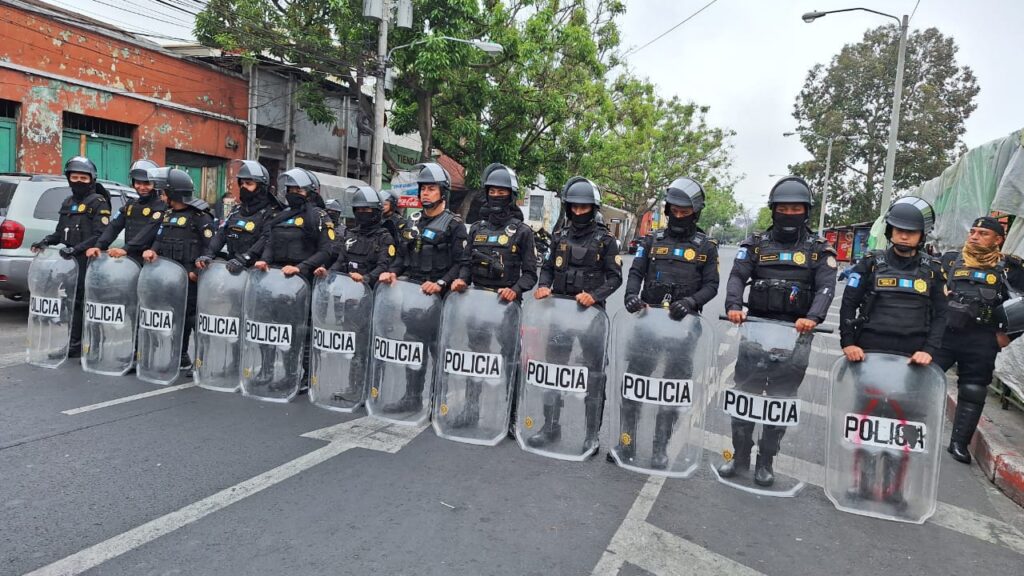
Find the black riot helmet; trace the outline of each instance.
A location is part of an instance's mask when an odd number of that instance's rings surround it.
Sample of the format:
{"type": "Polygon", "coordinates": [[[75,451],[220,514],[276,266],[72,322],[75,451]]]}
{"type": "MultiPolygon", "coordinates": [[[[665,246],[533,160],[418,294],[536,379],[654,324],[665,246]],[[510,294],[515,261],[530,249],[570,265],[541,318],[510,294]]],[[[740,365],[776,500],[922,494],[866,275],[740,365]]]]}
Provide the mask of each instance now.
{"type": "Polygon", "coordinates": [[[241,165],[236,176],[238,181],[245,180],[252,180],[258,183],[264,190],[270,183],[270,175],[268,170],[261,164],[254,160],[242,160],[241,165]]]}
{"type": "Polygon", "coordinates": [[[912,196],[908,196],[899,199],[892,203],[886,213],[884,220],[886,224],[885,231],[885,238],[892,243],[892,234],[893,228],[912,231],[920,231],[921,235],[917,247],[919,249],[924,246],[926,237],[931,231],[934,225],[935,218],[932,206],[922,198],[912,196]]]}
{"type": "Polygon", "coordinates": [[[774,184],[770,192],[768,200],[768,205],[774,211],[775,204],[786,203],[801,203],[806,205],[808,215],[811,207],[814,205],[810,187],[804,179],[798,176],[784,176],[774,184]]]}
{"type": "Polygon", "coordinates": [[[1014,334],[1024,331],[1024,298],[1020,297],[1016,297],[1005,301],[996,310],[996,319],[1000,330],[1010,334],[1014,334]]]}
{"type": "Polygon", "coordinates": [[[158,168],[157,164],[147,159],[140,159],[133,163],[130,168],[130,179],[133,185],[136,181],[143,182],[150,182],[148,174],[149,170],[152,169],[158,168]]]}
{"type": "Polygon", "coordinates": [[[517,176],[513,169],[500,163],[493,163],[485,169],[482,177],[483,183],[483,188],[485,192],[490,187],[497,187],[510,189],[512,198],[518,198],[519,194],[519,185],[517,176]]]}
{"type": "Polygon", "coordinates": [[[315,182],[308,171],[300,168],[294,168],[281,174],[278,179],[278,187],[280,192],[287,192],[287,187],[297,187],[303,190],[309,194],[316,193],[319,187],[318,182],[315,182]]]}
{"type": "Polygon", "coordinates": [[[169,172],[172,169],[168,167],[155,167],[147,170],[147,180],[153,184],[155,190],[163,192],[167,190],[169,172]]]}
{"type": "Polygon", "coordinates": [[[76,156],[69,159],[66,163],[64,169],[65,176],[69,177],[71,173],[85,173],[91,176],[91,183],[95,183],[97,179],[97,167],[89,158],[82,156],[76,156]]]}
{"type": "Polygon", "coordinates": [[[174,168],[168,171],[165,190],[168,196],[180,201],[186,201],[190,199],[194,192],[194,184],[190,175],[183,170],[174,168]]]}
{"type": "Polygon", "coordinates": [[[428,184],[438,184],[441,188],[442,194],[447,196],[451,187],[451,179],[449,174],[440,164],[434,163],[421,163],[413,167],[417,171],[416,180],[417,185],[428,184]]]}
{"type": "Polygon", "coordinates": [[[346,192],[351,195],[351,204],[353,211],[354,218],[360,227],[364,227],[379,223],[381,221],[383,210],[383,204],[380,194],[370,186],[352,186],[347,188],[346,192]],[[370,213],[359,209],[366,209],[370,209],[370,213]]]}
{"type": "Polygon", "coordinates": [[[575,176],[570,179],[563,188],[562,195],[562,199],[565,204],[589,204],[599,208],[601,205],[601,197],[600,192],[597,187],[592,181],[580,176],[575,176]]]}
{"type": "Polygon", "coordinates": [[[394,212],[398,210],[397,190],[393,189],[388,190],[381,190],[379,193],[383,206],[390,206],[391,211],[394,212]]]}
{"type": "Polygon", "coordinates": [[[892,203],[885,215],[886,231],[886,238],[891,237],[891,228],[897,228],[905,230],[922,232],[922,242],[927,234],[931,232],[935,221],[933,208],[927,201],[918,197],[908,196],[899,199],[892,203]]]}
{"type": "Polygon", "coordinates": [[[330,199],[325,202],[325,210],[332,221],[336,225],[340,226],[343,208],[342,203],[336,199],[330,199]]]}
{"type": "Polygon", "coordinates": [[[686,208],[692,208],[694,212],[698,217],[705,204],[705,192],[701,184],[692,179],[683,177],[675,180],[669,185],[666,191],[666,213],[668,210],[668,206],[674,206],[686,208]]]}

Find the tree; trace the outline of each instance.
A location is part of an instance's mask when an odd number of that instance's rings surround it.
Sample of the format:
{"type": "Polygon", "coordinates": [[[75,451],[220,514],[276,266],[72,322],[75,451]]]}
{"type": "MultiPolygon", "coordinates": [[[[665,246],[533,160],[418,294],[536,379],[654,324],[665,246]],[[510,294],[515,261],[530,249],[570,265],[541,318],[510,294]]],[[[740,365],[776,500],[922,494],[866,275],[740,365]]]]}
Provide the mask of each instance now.
{"type": "MultiPolygon", "coordinates": [[[[895,26],[884,26],[867,31],[860,43],[846,45],[827,67],[819,63],[811,69],[794,105],[794,114],[802,141],[815,159],[790,166],[792,172],[806,177],[817,191],[824,183],[827,136],[838,137],[833,146],[829,205],[826,222],[834,224],[873,220],[879,213],[900,30],[895,26]]],[[[905,190],[938,175],[965,150],[961,137],[965,133],[964,123],[976,107],[974,99],[979,90],[971,68],[956,63],[957,46],[952,38],[944,36],[935,27],[911,33],[907,40],[905,73],[894,182],[894,190],[905,190]]]]}
{"type": "MultiPolygon", "coordinates": [[[[444,23],[434,33],[468,38],[484,38],[503,45],[503,55],[495,61],[467,46],[432,39],[414,50],[395,52],[395,67],[399,71],[393,96],[392,128],[401,134],[419,130],[424,155],[436,147],[466,167],[466,182],[477,182],[485,165],[498,161],[516,168],[522,186],[533,185],[542,172],[550,183],[565,181],[567,161],[584,139],[580,134],[606,114],[610,104],[605,78],[607,70],[617,62],[615,52],[620,39],[614,19],[625,10],[620,0],[514,0],[507,2],[489,0],[475,18],[464,15],[465,25],[453,30],[448,27],[449,17],[435,19],[432,13],[449,3],[435,0],[416,4],[432,22],[444,23]]],[[[403,31],[395,41],[415,41],[417,34],[403,31]]]]}
{"type": "Polygon", "coordinates": [[[770,208],[766,206],[762,206],[758,211],[756,220],[754,224],[754,230],[751,231],[763,232],[772,225],[772,212],[770,208]]]}
{"type": "Polygon", "coordinates": [[[643,214],[664,201],[664,190],[673,179],[686,176],[701,182],[706,192],[706,203],[701,219],[701,226],[708,231],[715,224],[725,225],[740,211],[732,193],[733,180],[729,172],[731,164],[731,148],[728,141],[733,131],[708,126],[706,119],[708,108],[681,101],[677,98],[665,99],[658,97],[651,83],[626,75],[617,78],[612,88],[612,114],[599,128],[587,136],[586,153],[575,159],[579,172],[592,178],[605,190],[608,203],[618,207],[633,215],[638,225],[643,214]]]}

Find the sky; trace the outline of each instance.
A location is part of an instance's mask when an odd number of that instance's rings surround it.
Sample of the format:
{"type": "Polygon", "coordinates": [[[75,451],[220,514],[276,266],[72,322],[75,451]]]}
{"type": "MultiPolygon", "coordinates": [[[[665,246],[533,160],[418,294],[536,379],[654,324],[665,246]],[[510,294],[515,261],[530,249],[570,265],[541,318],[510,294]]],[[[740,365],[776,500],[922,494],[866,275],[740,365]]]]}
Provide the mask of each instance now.
{"type": "MultiPolygon", "coordinates": [[[[765,202],[771,186],[790,164],[811,158],[797,138],[781,136],[796,127],[792,106],[810,68],[817,63],[827,64],[845,44],[859,42],[866,30],[894,21],[864,11],[829,15],[807,25],[800,16],[811,9],[823,11],[860,6],[900,16],[914,12],[910,30],[934,27],[954,38],[959,48],[957,62],[972,67],[980,88],[976,110],[967,121],[964,139],[969,148],[1000,137],[1024,126],[1024,106],[1019,103],[1024,82],[1016,39],[1024,22],[1024,3],[1017,0],[875,0],[717,0],[714,4],[651,45],[628,56],[630,70],[654,82],[663,97],[675,96],[710,107],[709,122],[734,131],[734,173],[739,179],[734,191],[738,200],[754,210],[765,202]]],[[[44,0],[133,30],[151,30],[168,37],[191,38],[190,18],[184,13],[150,0],[44,0]]],[[[640,47],[706,5],[710,0],[626,0],[627,12],[620,21],[623,48],[640,47]]],[[[194,0],[164,0],[172,4],[199,6],[194,0]]]]}

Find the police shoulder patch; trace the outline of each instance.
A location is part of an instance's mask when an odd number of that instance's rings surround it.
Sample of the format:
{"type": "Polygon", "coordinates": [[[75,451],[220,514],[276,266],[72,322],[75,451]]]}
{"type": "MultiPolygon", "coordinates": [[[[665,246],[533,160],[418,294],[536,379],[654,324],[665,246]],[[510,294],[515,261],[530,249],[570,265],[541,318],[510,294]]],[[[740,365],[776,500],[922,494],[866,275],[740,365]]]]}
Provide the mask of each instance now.
{"type": "Polygon", "coordinates": [[[621,266],[622,264],[622,259],[620,255],[616,255],[614,259],[615,263],[617,266],[621,266]]]}
{"type": "Polygon", "coordinates": [[[847,282],[848,287],[856,288],[860,286],[861,276],[859,273],[854,272],[849,275],[847,282]]]}
{"type": "Polygon", "coordinates": [[[153,213],[152,218],[155,220],[160,220],[162,216],[162,213],[158,211],[153,213]]]}
{"type": "Polygon", "coordinates": [[[388,255],[393,258],[396,254],[396,248],[394,244],[389,244],[388,247],[388,255]]]}
{"type": "Polygon", "coordinates": [[[213,236],[213,232],[210,228],[206,228],[203,233],[205,238],[210,238],[213,236]]]}
{"type": "Polygon", "coordinates": [[[101,223],[105,225],[109,224],[109,220],[108,216],[102,216],[101,219],[101,223]]]}
{"type": "Polygon", "coordinates": [[[826,264],[829,268],[836,269],[837,267],[837,262],[835,257],[831,255],[827,257],[826,264]]]}
{"type": "Polygon", "coordinates": [[[746,247],[742,247],[738,249],[738,250],[735,257],[736,260],[745,260],[747,256],[748,252],[747,248],[746,247]]]}

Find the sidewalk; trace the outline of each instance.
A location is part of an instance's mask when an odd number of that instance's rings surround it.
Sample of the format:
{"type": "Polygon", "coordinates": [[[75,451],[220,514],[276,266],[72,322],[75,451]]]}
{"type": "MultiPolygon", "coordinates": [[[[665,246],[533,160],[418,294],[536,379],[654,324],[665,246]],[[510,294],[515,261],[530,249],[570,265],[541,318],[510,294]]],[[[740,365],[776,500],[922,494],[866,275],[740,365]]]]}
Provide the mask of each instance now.
{"type": "MultiPolygon", "coordinates": [[[[1024,508],[1024,414],[1012,405],[1004,411],[997,398],[990,393],[984,409],[981,421],[971,443],[970,450],[974,458],[972,465],[977,464],[994,484],[1011,499],[1024,508]]],[[[946,415],[952,423],[956,408],[956,373],[952,370],[947,379],[946,415]]],[[[943,466],[961,465],[951,459],[948,454],[942,453],[942,458],[950,459],[943,466]]],[[[941,444],[943,452],[950,441],[948,429],[941,444]]]]}

